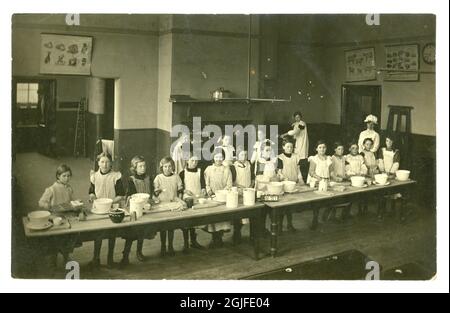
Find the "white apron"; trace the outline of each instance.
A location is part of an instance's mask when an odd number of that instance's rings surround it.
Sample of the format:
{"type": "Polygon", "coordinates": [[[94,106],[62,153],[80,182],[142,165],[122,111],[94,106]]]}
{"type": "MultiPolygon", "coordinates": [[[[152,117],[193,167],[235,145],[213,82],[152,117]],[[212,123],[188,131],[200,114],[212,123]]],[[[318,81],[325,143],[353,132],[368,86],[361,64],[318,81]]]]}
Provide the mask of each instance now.
{"type": "Polygon", "coordinates": [[[333,164],[332,169],[333,173],[331,176],[343,178],[345,178],[346,174],[345,173],[345,158],[344,156],[340,157],[340,158],[334,155],[331,157],[333,164]]]}
{"type": "Polygon", "coordinates": [[[178,196],[178,190],[182,189],[181,179],[176,173],[171,176],[166,176],[163,174],[159,174],[155,179],[154,186],[156,190],[162,190],[158,197],[161,202],[171,202],[175,200],[178,196]]]}
{"type": "Polygon", "coordinates": [[[189,191],[195,195],[201,195],[201,189],[202,191],[201,184],[201,170],[199,169],[198,168],[197,172],[191,172],[187,170],[184,171],[184,182],[185,186],[184,186],[186,191],[189,191]]]}
{"type": "Polygon", "coordinates": [[[363,175],[363,176],[367,174],[367,168],[364,163],[364,158],[360,155],[359,154],[355,156],[348,154],[350,155],[345,156],[347,165],[346,166],[346,175],[348,176],[352,176],[356,175],[360,176],[363,175]]]}
{"type": "MultiPolygon", "coordinates": [[[[229,168],[225,166],[220,166],[210,165],[205,171],[205,178],[207,186],[211,189],[211,191],[215,193],[217,190],[221,190],[233,187],[232,186],[232,182],[231,173],[229,168]]],[[[223,222],[221,223],[211,224],[207,226],[207,232],[227,231],[231,229],[231,222],[223,222]]]]}
{"type": "Polygon", "coordinates": [[[294,153],[296,153],[300,159],[308,159],[309,143],[307,128],[306,123],[302,122],[296,122],[291,125],[294,129],[294,134],[295,132],[294,139],[296,140],[294,153]],[[305,127],[304,129],[299,129],[298,126],[301,125],[305,127]]]}
{"type": "Polygon", "coordinates": [[[385,172],[389,174],[395,174],[399,167],[399,163],[398,162],[394,162],[394,159],[396,152],[392,150],[388,150],[384,147],[382,150],[382,158],[379,163],[380,169],[385,172]]]}
{"type": "Polygon", "coordinates": [[[246,160],[243,166],[240,162],[235,162],[234,167],[236,171],[236,186],[238,187],[247,188],[251,187],[251,164],[247,161],[246,160]]]}
{"type": "Polygon", "coordinates": [[[117,172],[111,171],[107,174],[102,175],[99,169],[98,171],[92,174],[90,178],[91,183],[95,185],[95,194],[97,198],[104,198],[113,199],[116,197],[115,186],[116,182],[121,178],[121,172],[117,172]]]}
{"type": "MultiPolygon", "coordinates": [[[[316,155],[317,156],[310,157],[310,162],[314,162],[316,165],[315,171],[315,175],[316,175],[322,178],[329,179],[330,177],[330,165],[332,164],[331,157],[327,156],[325,160],[323,160],[316,155]]],[[[307,184],[308,182],[308,184],[312,181],[316,181],[316,179],[308,174],[307,184]]]]}

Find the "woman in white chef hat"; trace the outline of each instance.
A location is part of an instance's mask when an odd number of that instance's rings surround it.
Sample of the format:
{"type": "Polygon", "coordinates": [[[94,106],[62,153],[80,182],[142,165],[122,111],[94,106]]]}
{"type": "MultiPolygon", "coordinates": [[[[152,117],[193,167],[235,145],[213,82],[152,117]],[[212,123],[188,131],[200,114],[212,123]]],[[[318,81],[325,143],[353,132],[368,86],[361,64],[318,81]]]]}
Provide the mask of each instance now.
{"type": "Polygon", "coordinates": [[[378,124],[378,120],[376,116],[372,115],[368,115],[364,121],[367,125],[367,129],[361,132],[359,138],[358,142],[359,152],[361,152],[364,150],[363,143],[366,138],[369,138],[373,140],[373,146],[371,150],[374,153],[376,153],[379,147],[380,143],[380,137],[378,133],[374,130],[376,124],[377,125],[378,124]]]}

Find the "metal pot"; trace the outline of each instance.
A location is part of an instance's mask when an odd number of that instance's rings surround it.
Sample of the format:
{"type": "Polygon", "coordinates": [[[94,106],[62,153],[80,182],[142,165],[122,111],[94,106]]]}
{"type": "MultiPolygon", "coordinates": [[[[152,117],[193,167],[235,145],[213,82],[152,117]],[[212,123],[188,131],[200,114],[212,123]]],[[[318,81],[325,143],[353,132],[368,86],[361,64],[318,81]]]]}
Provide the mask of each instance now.
{"type": "Polygon", "coordinates": [[[229,98],[231,93],[227,90],[223,90],[225,89],[221,87],[221,88],[218,89],[212,92],[212,97],[215,101],[226,98],[229,98]]]}

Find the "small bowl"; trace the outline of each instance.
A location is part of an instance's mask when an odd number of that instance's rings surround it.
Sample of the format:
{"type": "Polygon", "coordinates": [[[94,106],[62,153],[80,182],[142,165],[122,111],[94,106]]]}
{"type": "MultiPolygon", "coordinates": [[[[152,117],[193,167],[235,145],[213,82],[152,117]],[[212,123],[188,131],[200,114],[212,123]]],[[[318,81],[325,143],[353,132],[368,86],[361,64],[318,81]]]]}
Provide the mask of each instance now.
{"type": "Polygon", "coordinates": [[[207,201],[207,199],[203,198],[199,198],[198,200],[199,204],[205,204],[207,201]]]}
{"type": "Polygon", "coordinates": [[[144,202],[148,202],[150,198],[150,194],[144,193],[137,193],[130,196],[133,198],[138,198],[144,201],[144,202]]]}
{"type": "Polygon", "coordinates": [[[46,225],[48,222],[51,215],[52,214],[48,211],[34,211],[30,213],[29,212],[28,217],[30,224],[35,225],[40,225],[38,226],[46,225]]]}
{"type": "Polygon", "coordinates": [[[279,182],[271,182],[271,183],[267,185],[267,189],[269,194],[276,195],[278,195],[282,193],[283,191],[283,183],[279,182]]]}
{"type": "Polygon", "coordinates": [[[122,209],[114,209],[116,210],[112,210],[109,212],[109,216],[112,222],[118,224],[122,222],[124,220],[125,216],[125,211],[122,209]]]}
{"type": "Polygon", "coordinates": [[[408,170],[399,170],[397,171],[396,172],[396,178],[400,181],[406,181],[408,180],[410,175],[410,171],[408,170]]]}
{"type": "Polygon", "coordinates": [[[366,181],[365,177],[359,176],[352,176],[351,178],[351,182],[352,186],[357,187],[363,187],[366,181]]]}
{"type": "Polygon", "coordinates": [[[294,191],[296,187],[296,183],[292,181],[284,181],[283,183],[284,191],[287,192],[292,192],[294,191]]]}
{"type": "Polygon", "coordinates": [[[385,185],[387,183],[388,179],[388,175],[386,174],[376,174],[374,177],[376,183],[380,185],[385,185]]]}

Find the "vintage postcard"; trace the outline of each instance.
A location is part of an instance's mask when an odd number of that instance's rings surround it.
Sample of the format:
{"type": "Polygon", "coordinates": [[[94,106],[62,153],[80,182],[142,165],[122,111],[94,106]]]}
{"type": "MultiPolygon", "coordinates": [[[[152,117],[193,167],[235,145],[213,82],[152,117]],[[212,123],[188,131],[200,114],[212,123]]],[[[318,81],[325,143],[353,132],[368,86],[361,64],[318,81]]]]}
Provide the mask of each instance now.
{"type": "MultiPolygon", "coordinates": [[[[437,232],[436,69],[440,60],[436,60],[436,15],[427,13],[401,14],[115,14],[97,13],[63,14],[14,12],[11,16],[11,112],[12,137],[11,276],[15,279],[147,280],[334,281],[358,280],[427,281],[437,278],[437,232]]],[[[192,298],[183,305],[199,305],[192,298]]]]}

